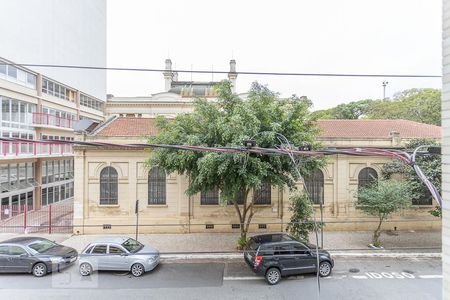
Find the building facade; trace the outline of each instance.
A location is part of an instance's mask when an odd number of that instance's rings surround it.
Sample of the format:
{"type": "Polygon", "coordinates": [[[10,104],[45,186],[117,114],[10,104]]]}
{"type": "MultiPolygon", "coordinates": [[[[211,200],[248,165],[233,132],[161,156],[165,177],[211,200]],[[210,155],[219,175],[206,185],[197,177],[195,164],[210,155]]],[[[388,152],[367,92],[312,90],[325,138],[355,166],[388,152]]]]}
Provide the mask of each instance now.
{"type": "MultiPolygon", "coordinates": [[[[155,168],[149,169],[146,163],[151,154],[150,150],[142,148],[75,146],[75,194],[74,233],[129,233],[134,231],[136,216],[136,200],[139,200],[139,222],[144,225],[139,232],[200,232],[209,231],[228,232],[239,231],[239,220],[234,206],[219,203],[219,191],[211,191],[188,197],[185,192],[189,183],[189,178],[175,174],[167,174],[155,168]]],[[[145,143],[148,136],[156,135],[155,116],[162,115],[171,118],[177,114],[192,111],[194,96],[215,99],[208,83],[178,82],[167,70],[164,74],[167,91],[146,97],[110,98],[106,105],[107,120],[90,133],[77,135],[79,140],[117,144],[132,144],[145,143]]],[[[364,185],[381,176],[382,166],[390,160],[385,157],[336,155],[330,157],[326,166],[305,179],[319,218],[321,205],[327,230],[369,230],[375,226],[376,220],[355,209],[355,193],[359,185],[364,185]]],[[[440,127],[403,120],[325,120],[317,122],[322,132],[318,138],[325,147],[365,147],[400,148],[413,138],[425,138],[440,139],[441,133],[440,127]]],[[[249,196],[254,198],[256,211],[252,221],[251,231],[279,231],[284,229],[291,216],[288,189],[265,185],[260,190],[251,192],[249,196]]],[[[431,216],[428,212],[436,205],[431,198],[393,215],[391,222],[384,223],[384,229],[398,230],[440,228],[440,220],[431,216]]],[[[232,61],[230,70],[236,65],[232,61]]],[[[170,64],[166,64],[166,70],[170,69],[170,64]]]]}
{"type": "Polygon", "coordinates": [[[81,119],[88,119],[98,122],[103,121],[103,101],[54,79],[28,69],[12,65],[10,61],[0,59],[0,102],[1,106],[0,125],[0,199],[1,210],[0,221],[4,222],[25,211],[37,210],[43,206],[65,200],[72,201],[74,192],[73,171],[74,166],[72,145],[65,142],[74,140],[74,124],[81,119]]]}

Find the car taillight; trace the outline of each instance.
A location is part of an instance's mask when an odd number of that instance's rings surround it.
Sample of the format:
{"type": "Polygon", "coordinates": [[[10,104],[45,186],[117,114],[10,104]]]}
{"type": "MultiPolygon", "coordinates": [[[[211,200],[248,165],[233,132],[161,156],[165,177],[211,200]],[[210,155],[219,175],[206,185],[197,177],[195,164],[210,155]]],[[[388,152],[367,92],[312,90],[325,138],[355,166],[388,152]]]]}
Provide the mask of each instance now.
{"type": "Polygon", "coordinates": [[[262,256],[256,256],[255,259],[254,264],[254,268],[258,267],[261,263],[263,258],[262,256]]]}

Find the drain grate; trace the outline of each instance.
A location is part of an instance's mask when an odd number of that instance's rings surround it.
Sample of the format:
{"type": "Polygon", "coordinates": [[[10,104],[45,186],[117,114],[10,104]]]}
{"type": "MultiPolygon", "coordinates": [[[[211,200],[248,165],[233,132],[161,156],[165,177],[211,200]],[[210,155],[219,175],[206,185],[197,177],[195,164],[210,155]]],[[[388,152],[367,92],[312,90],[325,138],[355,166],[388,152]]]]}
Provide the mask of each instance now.
{"type": "Polygon", "coordinates": [[[356,268],[353,268],[349,269],[349,272],[352,273],[359,273],[360,271],[360,270],[356,268]]]}

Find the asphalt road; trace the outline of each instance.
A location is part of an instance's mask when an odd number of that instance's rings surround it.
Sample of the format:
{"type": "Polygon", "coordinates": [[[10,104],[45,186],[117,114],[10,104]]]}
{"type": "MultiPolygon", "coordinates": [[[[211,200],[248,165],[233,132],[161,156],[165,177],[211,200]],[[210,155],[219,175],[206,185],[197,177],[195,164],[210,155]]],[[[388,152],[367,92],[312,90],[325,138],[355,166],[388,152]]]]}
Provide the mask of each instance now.
{"type": "MultiPolygon", "coordinates": [[[[80,277],[76,264],[60,273],[56,273],[42,278],[35,278],[30,275],[0,274],[0,299],[143,299],[317,299],[318,291],[316,277],[312,274],[284,279],[276,286],[268,286],[263,278],[256,276],[242,260],[230,260],[225,261],[163,262],[153,271],[139,278],[135,278],[124,272],[104,272],[96,273],[89,277],[80,277]]],[[[428,258],[414,259],[358,258],[336,259],[336,265],[331,277],[320,280],[320,299],[421,299],[441,299],[442,277],[441,260],[428,258]]]]}

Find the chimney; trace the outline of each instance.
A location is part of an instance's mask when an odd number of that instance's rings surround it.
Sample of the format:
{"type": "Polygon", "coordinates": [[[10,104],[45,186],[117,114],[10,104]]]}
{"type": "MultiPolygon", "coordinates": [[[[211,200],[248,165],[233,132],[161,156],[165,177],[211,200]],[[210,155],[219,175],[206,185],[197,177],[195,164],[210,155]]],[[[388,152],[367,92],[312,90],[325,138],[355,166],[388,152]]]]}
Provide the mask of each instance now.
{"type": "Polygon", "coordinates": [[[392,142],[392,146],[399,146],[401,144],[401,140],[402,140],[400,136],[400,133],[396,131],[391,131],[389,134],[390,138],[391,136],[392,142]]]}
{"type": "Polygon", "coordinates": [[[109,100],[115,97],[114,96],[113,94],[107,94],[106,96],[107,100],[109,100]]]}
{"type": "Polygon", "coordinates": [[[231,61],[230,59],[230,70],[228,74],[228,78],[230,81],[232,85],[232,92],[235,93],[236,91],[236,81],[238,73],[237,75],[236,71],[236,62],[233,58],[231,61]]]}
{"type": "Polygon", "coordinates": [[[163,73],[165,81],[165,90],[166,92],[170,90],[172,81],[174,76],[174,75],[172,71],[172,63],[170,59],[166,59],[165,62],[165,70],[163,73]]]}

